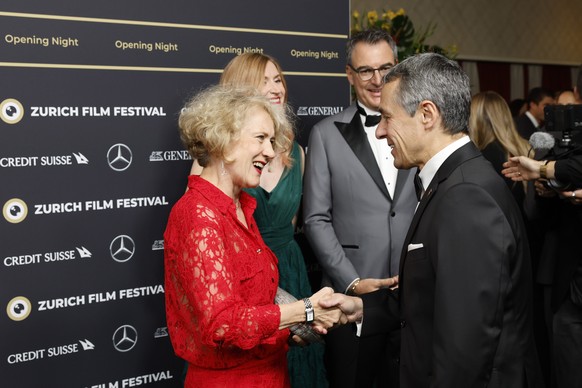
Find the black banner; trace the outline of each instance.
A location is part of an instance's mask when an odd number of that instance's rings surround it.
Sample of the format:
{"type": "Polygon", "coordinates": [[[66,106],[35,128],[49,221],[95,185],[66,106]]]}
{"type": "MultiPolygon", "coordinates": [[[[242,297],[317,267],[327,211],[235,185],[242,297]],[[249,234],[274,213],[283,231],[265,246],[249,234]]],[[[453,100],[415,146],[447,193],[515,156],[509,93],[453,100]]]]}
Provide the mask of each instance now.
{"type": "Polygon", "coordinates": [[[199,89],[217,82],[223,66],[236,55],[249,51],[263,52],[279,59],[286,74],[291,102],[298,117],[299,141],[305,145],[310,127],[325,116],[336,113],[349,104],[349,89],[344,74],[345,42],[349,25],[349,2],[331,7],[324,1],[266,2],[213,1],[201,5],[183,1],[127,1],[119,2],[37,1],[3,1],[0,9],[0,203],[4,212],[0,228],[0,298],[7,311],[1,317],[0,378],[5,387],[86,387],[121,388],[145,385],[179,387],[184,362],[174,356],[165,324],[163,274],[163,233],[170,207],[184,192],[191,161],[178,138],[176,119],[185,100],[199,89]]]}

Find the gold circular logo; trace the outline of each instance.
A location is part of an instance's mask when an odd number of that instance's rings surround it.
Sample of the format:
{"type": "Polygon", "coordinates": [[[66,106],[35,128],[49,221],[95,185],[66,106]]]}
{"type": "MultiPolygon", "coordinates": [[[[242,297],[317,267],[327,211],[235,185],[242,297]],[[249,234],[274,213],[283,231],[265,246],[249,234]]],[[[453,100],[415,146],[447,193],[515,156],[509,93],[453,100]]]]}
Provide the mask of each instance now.
{"type": "Polygon", "coordinates": [[[25,219],[28,213],[28,209],[26,204],[22,199],[14,198],[9,200],[4,204],[3,211],[4,218],[11,223],[19,223],[25,219]]]}
{"type": "Polygon", "coordinates": [[[6,99],[0,103],[0,118],[8,124],[15,124],[19,122],[23,118],[24,114],[24,109],[22,105],[18,100],[12,99],[6,99]]]}
{"type": "Polygon", "coordinates": [[[32,306],[29,300],[25,297],[21,296],[17,296],[10,301],[7,306],[7,313],[10,319],[17,321],[21,321],[27,318],[31,312],[32,306]]]}

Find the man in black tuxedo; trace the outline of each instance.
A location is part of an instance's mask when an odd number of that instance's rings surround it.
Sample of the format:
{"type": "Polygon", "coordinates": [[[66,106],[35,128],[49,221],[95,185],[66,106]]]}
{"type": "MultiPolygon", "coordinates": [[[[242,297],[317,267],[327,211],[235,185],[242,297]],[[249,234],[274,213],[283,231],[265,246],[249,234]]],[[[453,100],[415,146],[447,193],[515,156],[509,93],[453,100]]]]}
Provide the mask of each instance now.
{"type": "MultiPolygon", "coordinates": [[[[408,388],[449,387],[543,387],[533,336],[532,317],[532,278],[528,244],[520,211],[505,183],[467,137],[471,97],[468,77],[456,63],[438,54],[426,53],[409,58],[393,68],[385,77],[380,106],[382,120],[376,132],[376,137],[388,139],[397,169],[419,167],[418,189],[421,199],[406,238],[400,263],[399,287],[401,318],[401,385],[408,388]]],[[[339,305],[351,321],[361,318],[361,308],[363,303],[362,337],[383,331],[397,323],[386,307],[390,300],[385,289],[356,298],[335,294],[321,304],[325,306],[339,305]]]]}
{"type": "MultiPolygon", "coordinates": [[[[372,29],[353,34],[347,43],[346,68],[347,79],[353,87],[357,101],[338,114],[328,117],[315,125],[310,134],[306,157],[303,198],[304,232],[322,268],[322,285],[331,286],[337,292],[358,295],[377,290],[386,278],[398,275],[402,245],[416,206],[413,180],[415,171],[395,169],[388,144],[374,136],[380,117],[377,110],[379,104],[383,77],[397,61],[396,44],[385,30],[372,29]]],[[[373,337],[357,338],[352,324],[337,328],[325,338],[326,344],[325,361],[330,388],[359,388],[379,386],[397,388],[399,372],[398,360],[400,335],[398,330],[373,337]]]]}
{"type": "Polygon", "coordinates": [[[515,121],[516,128],[519,134],[524,138],[528,140],[533,133],[541,129],[544,118],[544,110],[545,106],[550,105],[554,103],[554,99],[550,91],[540,87],[537,87],[530,90],[527,100],[528,102],[528,108],[525,113],[517,117],[515,121]]]}

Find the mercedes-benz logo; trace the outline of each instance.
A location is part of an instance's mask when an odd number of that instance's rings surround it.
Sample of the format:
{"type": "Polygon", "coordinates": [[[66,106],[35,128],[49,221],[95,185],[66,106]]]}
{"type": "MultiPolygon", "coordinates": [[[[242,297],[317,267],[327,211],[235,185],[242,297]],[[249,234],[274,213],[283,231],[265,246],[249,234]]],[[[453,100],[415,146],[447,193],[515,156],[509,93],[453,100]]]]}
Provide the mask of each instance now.
{"type": "Polygon", "coordinates": [[[120,352],[127,352],[131,350],[135,346],[137,342],[138,336],[137,330],[131,325],[121,325],[114,333],[112,339],[114,348],[120,352]]]}
{"type": "Polygon", "coordinates": [[[135,251],[135,244],[132,238],[126,235],[119,235],[113,239],[110,245],[110,252],[111,256],[115,261],[120,262],[125,262],[131,259],[135,251]]]}
{"type": "Polygon", "coordinates": [[[107,155],[107,160],[109,165],[113,170],[118,171],[123,171],[127,169],[131,165],[132,159],[132,151],[126,144],[118,143],[109,148],[107,155]]]}

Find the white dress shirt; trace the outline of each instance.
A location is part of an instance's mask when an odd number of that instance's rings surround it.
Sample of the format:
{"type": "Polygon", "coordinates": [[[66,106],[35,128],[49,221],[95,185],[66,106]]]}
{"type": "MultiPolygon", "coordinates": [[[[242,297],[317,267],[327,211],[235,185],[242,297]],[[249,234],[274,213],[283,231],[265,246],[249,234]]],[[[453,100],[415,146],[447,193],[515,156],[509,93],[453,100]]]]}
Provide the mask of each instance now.
{"type": "Polygon", "coordinates": [[[419,176],[422,182],[424,192],[428,188],[437,171],[450,155],[460,148],[466,144],[470,142],[470,137],[466,135],[453,142],[441,150],[430,159],[425,165],[419,173],[419,176]]]}
{"type": "MultiPolygon", "coordinates": [[[[390,195],[390,198],[393,199],[397,178],[398,170],[394,165],[394,159],[391,153],[391,150],[387,143],[386,139],[380,139],[376,138],[375,133],[377,126],[369,127],[365,127],[365,116],[360,115],[368,140],[375,157],[384,181],[390,195]]],[[[365,110],[367,115],[378,115],[379,113],[371,110],[361,104],[360,106],[365,110]]]]}

